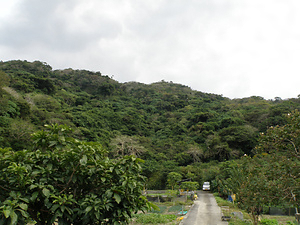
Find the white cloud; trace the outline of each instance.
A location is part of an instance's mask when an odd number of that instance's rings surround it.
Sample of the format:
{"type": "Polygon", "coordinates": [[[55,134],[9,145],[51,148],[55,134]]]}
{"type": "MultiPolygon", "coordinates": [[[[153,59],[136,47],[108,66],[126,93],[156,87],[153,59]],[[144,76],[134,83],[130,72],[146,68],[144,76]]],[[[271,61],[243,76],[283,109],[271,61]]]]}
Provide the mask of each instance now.
{"type": "Polygon", "coordinates": [[[300,80],[299,72],[300,48],[300,14],[300,2],[296,0],[193,0],[186,1],[180,0],[105,0],[101,1],[91,0],[70,0],[62,1],[56,0],[44,2],[36,0],[10,0],[7,12],[0,17],[0,60],[16,59],[37,60],[45,61],[55,68],[82,68],[95,71],[100,71],[104,74],[111,75],[120,82],[133,81],[148,83],[164,80],[184,84],[200,91],[219,94],[232,98],[256,95],[271,98],[278,96],[283,98],[296,97],[299,93],[297,85],[300,80]]]}

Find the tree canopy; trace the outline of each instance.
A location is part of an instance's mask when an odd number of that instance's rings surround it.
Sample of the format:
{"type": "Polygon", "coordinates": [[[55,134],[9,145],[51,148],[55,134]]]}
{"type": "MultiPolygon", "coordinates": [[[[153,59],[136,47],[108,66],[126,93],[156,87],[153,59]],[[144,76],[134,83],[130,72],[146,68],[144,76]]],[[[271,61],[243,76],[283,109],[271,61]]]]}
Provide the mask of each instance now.
{"type": "Polygon", "coordinates": [[[69,128],[61,125],[47,126],[47,130],[37,132],[33,134],[34,147],[25,150],[15,151],[8,149],[0,149],[0,211],[0,224],[27,224],[31,219],[38,224],[52,224],[56,222],[60,224],[127,224],[134,212],[147,209],[148,203],[145,197],[141,195],[144,187],[145,178],[141,174],[140,160],[132,156],[127,156],[114,160],[107,158],[107,153],[98,143],[81,141],[75,139],[65,135],[69,128]]]}

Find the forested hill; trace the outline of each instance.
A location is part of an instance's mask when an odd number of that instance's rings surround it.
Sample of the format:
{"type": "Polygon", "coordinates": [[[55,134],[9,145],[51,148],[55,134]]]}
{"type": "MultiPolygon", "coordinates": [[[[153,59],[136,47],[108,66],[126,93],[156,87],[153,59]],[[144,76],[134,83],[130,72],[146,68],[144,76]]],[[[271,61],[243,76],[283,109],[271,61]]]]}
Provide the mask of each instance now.
{"type": "Polygon", "coordinates": [[[265,132],[268,127],[285,124],[285,119],[283,115],[300,108],[300,99],[292,99],[282,100],[278,97],[274,100],[266,100],[261,97],[256,96],[240,99],[230,99],[217,95],[200,92],[183,85],[162,81],[148,85],[135,82],[121,83],[98,72],[68,69],[62,70],[54,70],[44,62],[10,61],[0,63],[0,147],[10,147],[15,150],[20,150],[31,145],[30,134],[48,124],[66,124],[73,128],[73,136],[79,139],[99,142],[110,151],[111,157],[116,157],[120,154],[135,154],[146,161],[144,167],[144,174],[150,178],[150,182],[154,188],[161,188],[159,180],[164,179],[165,174],[178,168],[196,164],[200,162],[223,161],[240,157],[245,154],[250,154],[255,145],[260,132],[265,132]]]}

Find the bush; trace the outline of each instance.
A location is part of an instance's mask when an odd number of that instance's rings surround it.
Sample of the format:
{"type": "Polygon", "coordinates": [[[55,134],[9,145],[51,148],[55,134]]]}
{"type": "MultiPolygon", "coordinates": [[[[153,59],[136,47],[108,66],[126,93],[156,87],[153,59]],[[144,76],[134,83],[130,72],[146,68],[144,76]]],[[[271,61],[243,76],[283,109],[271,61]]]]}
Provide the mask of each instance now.
{"type": "Polygon", "coordinates": [[[144,185],[144,177],[140,175],[141,171],[140,160],[132,156],[126,156],[117,160],[106,158],[107,152],[99,143],[79,141],[69,136],[70,128],[64,125],[46,125],[47,130],[39,131],[32,135],[32,140],[35,145],[33,149],[18,151],[0,148],[0,224],[25,224],[33,220],[38,224],[54,224],[55,220],[59,224],[71,224],[75,225],[90,224],[127,224],[136,211],[149,209],[148,202],[145,197],[141,195],[144,185]]]}
{"type": "Polygon", "coordinates": [[[50,112],[56,112],[61,108],[61,104],[54,98],[48,95],[38,94],[32,97],[36,106],[40,109],[44,109],[50,112]]]}

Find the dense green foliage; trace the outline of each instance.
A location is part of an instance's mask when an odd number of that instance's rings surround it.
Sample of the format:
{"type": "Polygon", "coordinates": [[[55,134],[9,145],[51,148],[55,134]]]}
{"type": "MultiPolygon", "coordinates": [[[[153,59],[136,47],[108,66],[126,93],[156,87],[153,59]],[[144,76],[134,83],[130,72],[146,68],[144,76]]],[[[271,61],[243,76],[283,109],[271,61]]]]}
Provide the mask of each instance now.
{"type": "MultiPolygon", "coordinates": [[[[184,179],[188,178],[201,184],[205,181],[213,181],[219,170],[219,163],[234,159],[238,159],[245,154],[253,155],[251,151],[256,146],[260,132],[266,132],[268,127],[285,124],[287,120],[284,115],[300,107],[300,98],[266,100],[261,97],[256,96],[240,99],[229,99],[219,95],[204,93],[180,84],[162,81],[148,85],[136,82],[120,83],[98,72],[68,69],[62,70],[54,70],[44,62],[10,61],[0,63],[0,148],[10,147],[16,152],[27,148],[30,144],[30,134],[41,129],[46,124],[66,124],[74,130],[71,137],[90,142],[98,142],[109,151],[109,156],[117,158],[121,155],[136,155],[145,160],[143,167],[143,173],[147,178],[147,189],[165,189],[167,184],[167,175],[171,172],[176,172],[182,175],[184,179]]],[[[212,188],[216,188],[216,184],[211,182],[212,188]]]]}
{"type": "Polygon", "coordinates": [[[299,199],[300,193],[300,154],[299,150],[300,146],[300,115],[299,111],[295,111],[287,115],[287,124],[283,126],[270,127],[266,133],[262,133],[257,146],[254,151],[257,154],[253,157],[245,156],[238,160],[230,162],[223,163],[217,179],[219,183],[220,192],[227,194],[236,194],[236,200],[240,206],[251,214],[254,224],[258,224],[258,215],[261,213],[264,206],[276,206],[300,208],[300,203],[299,199]]]}
{"type": "Polygon", "coordinates": [[[0,224],[26,224],[30,221],[35,221],[37,225],[52,224],[57,223],[62,225],[107,224],[127,224],[135,212],[147,209],[147,198],[141,195],[145,182],[141,172],[140,160],[132,156],[126,156],[116,160],[109,159],[105,150],[97,143],[79,141],[64,135],[69,129],[65,125],[48,126],[48,131],[39,131],[33,135],[34,143],[34,149],[15,151],[0,148],[0,224]]]}

